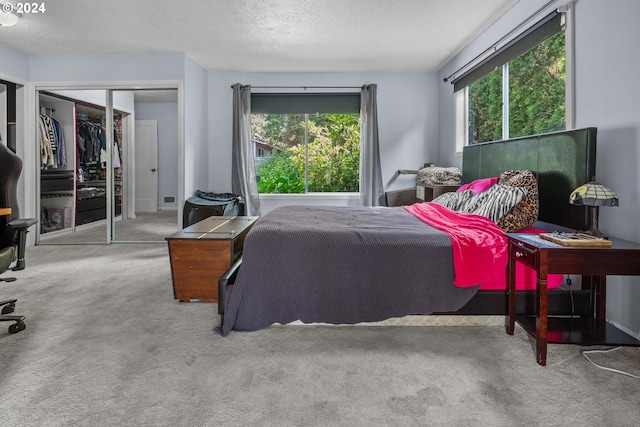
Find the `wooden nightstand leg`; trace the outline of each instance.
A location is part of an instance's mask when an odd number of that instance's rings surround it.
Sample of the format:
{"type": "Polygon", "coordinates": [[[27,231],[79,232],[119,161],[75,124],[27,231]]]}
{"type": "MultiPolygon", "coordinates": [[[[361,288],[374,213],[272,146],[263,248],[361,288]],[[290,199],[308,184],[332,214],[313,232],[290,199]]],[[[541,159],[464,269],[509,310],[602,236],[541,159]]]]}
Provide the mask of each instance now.
{"type": "Polygon", "coordinates": [[[597,302],[596,299],[596,286],[594,281],[593,276],[589,276],[583,275],[582,278],[582,290],[589,290],[589,312],[590,318],[595,318],[596,312],[597,312],[596,307],[597,302]]]}
{"type": "Polygon", "coordinates": [[[595,283],[595,287],[594,285],[596,295],[595,318],[601,320],[606,320],[606,276],[594,276],[593,279],[595,283]]]}
{"type": "Polygon", "coordinates": [[[536,336],[536,354],[537,362],[541,365],[546,366],[547,347],[548,313],[547,273],[538,273],[537,283],[536,300],[536,327],[537,331],[536,336]]]}

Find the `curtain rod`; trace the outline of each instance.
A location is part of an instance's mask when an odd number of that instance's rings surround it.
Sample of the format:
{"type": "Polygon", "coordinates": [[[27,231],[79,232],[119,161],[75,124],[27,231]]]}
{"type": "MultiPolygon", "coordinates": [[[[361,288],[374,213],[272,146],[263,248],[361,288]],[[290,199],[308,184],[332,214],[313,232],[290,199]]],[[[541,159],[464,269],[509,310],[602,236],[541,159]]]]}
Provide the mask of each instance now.
{"type": "Polygon", "coordinates": [[[510,37],[512,34],[531,21],[531,19],[539,14],[539,13],[558,0],[550,0],[527,18],[526,20],[522,22],[516,27],[492,45],[486,49],[464,65],[448,76],[444,78],[444,82],[448,82],[450,79],[463,70],[476,62],[480,58],[490,51],[495,51],[498,45],[510,37]]]}
{"type": "MultiPolygon", "coordinates": [[[[260,89],[264,88],[287,89],[343,89],[362,89],[365,85],[361,86],[251,86],[252,88],[256,88],[260,89]]],[[[233,88],[233,85],[230,87],[233,88]]]]}

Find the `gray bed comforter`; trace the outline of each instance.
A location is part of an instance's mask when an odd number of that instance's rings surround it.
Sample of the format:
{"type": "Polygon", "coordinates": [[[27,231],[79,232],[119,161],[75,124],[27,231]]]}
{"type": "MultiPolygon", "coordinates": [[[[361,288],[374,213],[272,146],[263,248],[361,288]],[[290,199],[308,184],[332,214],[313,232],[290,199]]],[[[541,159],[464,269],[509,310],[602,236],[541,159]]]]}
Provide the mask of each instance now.
{"type": "Polygon", "coordinates": [[[477,292],[478,287],[462,288],[453,285],[454,273],[451,240],[447,234],[426,224],[400,207],[350,207],[286,206],[269,212],[258,220],[245,238],[242,264],[234,283],[226,292],[224,323],[220,331],[225,336],[232,330],[254,331],[276,323],[284,324],[299,320],[305,323],[319,322],[337,324],[350,324],[376,321],[413,314],[427,314],[437,311],[457,311],[477,292]]]}

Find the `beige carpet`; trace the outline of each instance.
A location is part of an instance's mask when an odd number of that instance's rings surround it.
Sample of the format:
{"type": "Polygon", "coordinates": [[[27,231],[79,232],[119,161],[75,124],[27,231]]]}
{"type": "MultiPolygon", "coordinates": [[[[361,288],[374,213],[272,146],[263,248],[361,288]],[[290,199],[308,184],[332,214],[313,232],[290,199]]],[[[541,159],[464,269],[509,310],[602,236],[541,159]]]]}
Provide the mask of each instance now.
{"type": "MultiPolygon", "coordinates": [[[[502,326],[416,326],[278,326],[251,333],[234,332],[225,338],[212,331],[219,322],[215,304],[176,302],[173,298],[168,253],[165,244],[131,245],[42,245],[28,249],[27,269],[16,273],[18,281],[0,284],[0,294],[19,298],[17,312],[27,315],[27,329],[12,336],[0,328],[0,418],[3,426],[415,426],[637,426],[640,419],[640,380],[597,369],[582,356],[580,346],[549,345],[548,367],[537,366],[529,337],[518,327],[515,337],[506,335],[502,326]]],[[[629,348],[597,356],[599,362],[640,374],[640,349],[629,348]]]]}

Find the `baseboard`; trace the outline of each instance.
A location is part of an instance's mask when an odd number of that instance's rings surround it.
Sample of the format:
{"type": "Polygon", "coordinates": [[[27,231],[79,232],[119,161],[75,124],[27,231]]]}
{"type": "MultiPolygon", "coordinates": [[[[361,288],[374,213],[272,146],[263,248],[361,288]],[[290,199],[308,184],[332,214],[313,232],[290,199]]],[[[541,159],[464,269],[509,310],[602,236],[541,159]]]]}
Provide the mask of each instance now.
{"type": "Polygon", "coordinates": [[[640,331],[636,332],[632,331],[629,329],[621,325],[616,322],[607,319],[608,322],[614,326],[627,334],[632,337],[634,337],[640,340],[640,331]]]}

